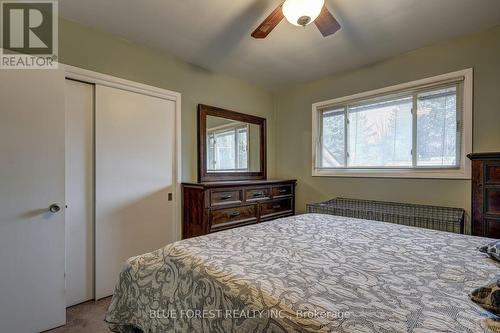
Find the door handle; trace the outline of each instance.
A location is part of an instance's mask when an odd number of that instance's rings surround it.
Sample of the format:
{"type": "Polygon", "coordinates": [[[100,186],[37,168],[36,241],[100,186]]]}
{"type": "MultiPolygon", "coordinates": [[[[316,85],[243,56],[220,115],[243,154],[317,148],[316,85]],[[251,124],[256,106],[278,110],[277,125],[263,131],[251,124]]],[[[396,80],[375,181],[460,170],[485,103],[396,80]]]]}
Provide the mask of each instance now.
{"type": "Polygon", "coordinates": [[[54,213],[58,213],[61,209],[61,207],[57,204],[53,204],[51,205],[50,205],[48,210],[50,211],[48,212],[54,213]]]}

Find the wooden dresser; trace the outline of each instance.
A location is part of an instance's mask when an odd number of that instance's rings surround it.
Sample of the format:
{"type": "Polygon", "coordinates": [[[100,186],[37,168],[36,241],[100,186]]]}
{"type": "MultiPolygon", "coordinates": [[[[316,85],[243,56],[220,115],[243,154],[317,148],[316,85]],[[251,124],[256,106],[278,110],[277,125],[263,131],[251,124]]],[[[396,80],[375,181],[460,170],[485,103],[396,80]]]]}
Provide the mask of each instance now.
{"type": "Polygon", "coordinates": [[[293,215],[295,214],[295,192],[296,180],[249,180],[245,181],[231,181],[196,183],[182,183],[183,209],[183,239],[202,235],[223,230],[262,222],[293,215]]]}
{"type": "Polygon", "coordinates": [[[467,155],[472,161],[472,235],[481,236],[500,239],[500,153],[475,153],[467,155]]]}

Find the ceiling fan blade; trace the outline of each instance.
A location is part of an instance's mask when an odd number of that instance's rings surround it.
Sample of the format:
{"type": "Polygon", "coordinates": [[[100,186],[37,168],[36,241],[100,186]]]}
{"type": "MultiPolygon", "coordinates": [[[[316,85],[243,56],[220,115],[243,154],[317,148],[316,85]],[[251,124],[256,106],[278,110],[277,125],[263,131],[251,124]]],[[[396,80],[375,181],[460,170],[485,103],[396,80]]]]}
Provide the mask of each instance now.
{"type": "Polygon", "coordinates": [[[283,3],[281,3],[259,26],[251,35],[255,38],[261,39],[267,37],[268,34],[282,21],[284,17],[282,9],[283,3]]]}
{"type": "Polygon", "coordinates": [[[317,27],[320,31],[324,38],[338,31],[341,27],[337,20],[336,20],[326,7],[327,6],[324,6],[320,14],[316,20],[314,22],[317,27]]]}

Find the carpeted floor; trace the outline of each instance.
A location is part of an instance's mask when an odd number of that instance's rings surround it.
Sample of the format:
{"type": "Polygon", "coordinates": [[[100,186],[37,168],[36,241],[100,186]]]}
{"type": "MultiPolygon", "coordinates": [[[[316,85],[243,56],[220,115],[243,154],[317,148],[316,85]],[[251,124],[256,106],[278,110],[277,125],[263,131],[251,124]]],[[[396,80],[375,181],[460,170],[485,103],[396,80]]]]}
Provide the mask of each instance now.
{"type": "Polygon", "coordinates": [[[104,321],[105,314],[110,303],[111,297],[96,301],[90,301],[71,307],[67,309],[67,325],[45,332],[47,333],[109,333],[110,331],[104,321]]]}

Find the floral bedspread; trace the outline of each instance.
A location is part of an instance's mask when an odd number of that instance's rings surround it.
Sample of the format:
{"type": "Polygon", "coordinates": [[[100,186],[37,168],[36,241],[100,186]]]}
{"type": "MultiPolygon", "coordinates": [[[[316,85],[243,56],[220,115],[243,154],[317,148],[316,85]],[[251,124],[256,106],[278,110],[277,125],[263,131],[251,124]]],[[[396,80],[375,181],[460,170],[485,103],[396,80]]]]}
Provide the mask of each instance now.
{"type": "Polygon", "coordinates": [[[500,332],[500,325],[494,316],[483,310],[469,300],[468,293],[494,278],[499,271],[499,265],[475,249],[486,243],[488,239],[372,221],[318,214],[307,214],[272,221],[176,242],[154,252],[129,259],[123,267],[106,319],[114,332],[250,332],[500,332]]]}

